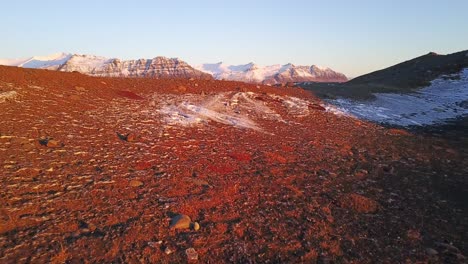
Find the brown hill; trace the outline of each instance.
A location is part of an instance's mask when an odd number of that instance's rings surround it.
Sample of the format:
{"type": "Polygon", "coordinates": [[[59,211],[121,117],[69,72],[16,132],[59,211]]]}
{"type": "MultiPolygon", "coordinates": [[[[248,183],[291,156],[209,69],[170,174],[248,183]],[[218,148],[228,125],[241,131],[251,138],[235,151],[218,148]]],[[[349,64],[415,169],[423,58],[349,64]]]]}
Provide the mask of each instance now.
{"type": "Polygon", "coordinates": [[[468,50],[446,55],[440,55],[433,52],[395,65],[387,68],[357,77],[345,83],[339,84],[309,84],[301,85],[305,88],[313,91],[318,95],[322,97],[333,97],[338,96],[360,98],[372,97],[371,93],[393,93],[410,92],[418,88],[428,86],[432,80],[444,75],[455,74],[468,67],[468,50]]]}
{"type": "Polygon", "coordinates": [[[465,149],[451,145],[441,139],[420,137],[401,130],[389,129],[326,111],[320,101],[302,89],[285,89],[214,80],[105,78],[53,71],[0,67],[0,159],[2,168],[0,177],[0,263],[40,263],[111,262],[175,263],[194,262],[195,256],[201,263],[289,262],[386,263],[409,262],[463,262],[467,244],[466,177],[468,167],[465,149]],[[200,230],[170,228],[171,218],[174,227],[195,226],[185,217],[173,217],[182,213],[200,224],[200,230]],[[175,219],[184,219],[185,223],[175,223],[175,219]]]}

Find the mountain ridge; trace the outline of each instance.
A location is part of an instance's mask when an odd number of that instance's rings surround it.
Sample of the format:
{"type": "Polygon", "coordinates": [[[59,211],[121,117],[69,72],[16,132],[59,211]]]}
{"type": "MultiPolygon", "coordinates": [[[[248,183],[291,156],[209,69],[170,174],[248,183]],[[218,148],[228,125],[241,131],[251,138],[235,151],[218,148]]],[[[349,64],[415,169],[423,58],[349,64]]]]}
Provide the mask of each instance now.
{"type": "Polygon", "coordinates": [[[226,64],[222,62],[216,63],[208,63],[194,66],[196,69],[211,74],[215,79],[222,80],[241,81],[253,83],[259,83],[271,85],[290,82],[344,82],[348,80],[346,76],[327,67],[320,67],[316,65],[306,66],[297,66],[291,63],[285,64],[284,65],[278,64],[263,66],[258,65],[252,62],[246,64],[234,65],[226,64]]]}
{"type": "Polygon", "coordinates": [[[326,98],[344,97],[366,99],[373,98],[375,93],[409,93],[430,85],[432,81],[440,77],[454,75],[449,78],[457,78],[464,68],[468,68],[468,50],[465,50],[445,55],[441,55],[434,52],[430,52],[425,54],[379,70],[353,78],[347,82],[338,84],[330,84],[304,83],[300,85],[304,88],[310,90],[320,97],[326,98]]]}
{"type": "Polygon", "coordinates": [[[59,53],[48,56],[36,56],[26,59],[0,60],[0,64],[19,67],[28,68],[44,69],[71,72],[75,71],[92,76],[109,77],[133,77],[156,78],[184,78],[207,79],[213,79],[210,75],[197,70],[184,61],[177,58],[169,58],[160,56],[149,59],[123,60],[116,58],[107,58],[102,56],[64,53],[59,53]]]}
{"type": "Polygon", "coordinates": [[[321,67],[316,65],[306,66],[298,66],[291,63],[282,65],[280,64],[261,66],[253,62],[239,65],[230,65],[222,62],[216,63],[209,63],[193,66],[177,58],[170,58],[159,56],[149,59],[122,60],[117,58],[110,58],[92,55],[75,54],[62,52],[46,56],[35,56],[25,59],[0,59],[0,65],[63,71],[77,71],[81,73],[93,76],[112,77],[136,77],[159,78],[183,78],[212,79],[238,81],[271,85],[284,84],[290,82],[344,82],[348,80],[346,76],[327,67],[321,67]]]}

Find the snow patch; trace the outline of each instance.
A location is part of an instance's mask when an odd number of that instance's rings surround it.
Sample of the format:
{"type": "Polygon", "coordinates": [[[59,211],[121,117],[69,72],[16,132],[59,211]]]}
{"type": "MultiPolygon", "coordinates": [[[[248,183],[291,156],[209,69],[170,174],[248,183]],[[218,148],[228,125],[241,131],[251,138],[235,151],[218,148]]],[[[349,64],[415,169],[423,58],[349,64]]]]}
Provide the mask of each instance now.
{"type": "Polygon", "coordinates": [[[68,53],[57,53],[52,55],[44,56],[35,56],[30,58],[24,59],[4,59],[0,60],[0,65],[14,66],[28,68],[34,68],[57,69],[61,65],[71,58],[72,55],[68,53]]]}
{"type": "Polygon", "coordinates": [[[394,125],[407,126],[418,125],[416,126],[439,124],[451,119],[466,115],[468,114],[468,110],[465,106],[468,99],[468,68],[466,68],[458,74],[447,76],[443,76],[432,81],[430,86],[409,94],[375,93],[376,98],[371,101],[358,101],[347,99],[328,100],[329,103],[334,105],[342,112],[350,114],[362,119],[394,125]],[[460,78],[453,78],[458,76],[460,78]]]}
{"type": "Polygon", "coordinates": [[[309,115],[309,111],[308,107],[310,103],[306,100],[300,99],[295,97],[270,95],[266,98],[261,95],[251,92],[228,92],[209,96],[203,96],[192,94],[188,94],[183,96],[157,95],[153,98],[155,102],[159,102],[158,111],[163,117],[167,124],[172,125],[188,126],[207,125],[211,122],[220,123],[242,129],[252,129],[261,132],[267,133],[258,123],[263,120],[286,123],[282,116],[270,107],[279,102],[286,108],[289,117],[303,117],[309,115]]]}

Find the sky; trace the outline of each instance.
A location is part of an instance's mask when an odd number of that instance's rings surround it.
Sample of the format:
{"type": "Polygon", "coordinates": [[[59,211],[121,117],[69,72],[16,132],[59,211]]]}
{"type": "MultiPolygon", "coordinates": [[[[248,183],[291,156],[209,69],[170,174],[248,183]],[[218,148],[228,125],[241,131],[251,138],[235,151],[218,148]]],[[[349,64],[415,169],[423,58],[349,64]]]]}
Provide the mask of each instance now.
{"type": "Polygon", "coordinates": [[[445,54],[468,49],[468,0],[431,1],[427,0],[341,0],[330,1],[300,0],[247,0],[208,0],[122,1],[88,0],[72,1],[34,0],[28,1],[16,0],[0,2],[0,58],[25,58],[37,55],[47,55],[59,52],[89,54],[126,59],[151,58],[158,56],[177,57],[191,64],[225,62],[231,64],[245,64],[251,62],[261,65],[279,64],[312,65],[326,66],[352,77],[387,67],[432,51],[445,54]]]}

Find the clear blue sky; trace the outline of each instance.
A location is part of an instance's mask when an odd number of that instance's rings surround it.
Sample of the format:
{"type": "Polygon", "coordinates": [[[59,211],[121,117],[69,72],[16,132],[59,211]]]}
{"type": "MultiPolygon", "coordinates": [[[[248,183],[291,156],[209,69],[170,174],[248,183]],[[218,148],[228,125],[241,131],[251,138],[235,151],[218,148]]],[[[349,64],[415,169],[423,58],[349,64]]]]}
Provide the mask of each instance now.
{"type": "Polygon", "coordinates": [[[317,64],[330,67],[352,77],[375,70],[433,51],[444,54],[468,49],[468,0],[425,1],[413,0],[344,0],[340,1],[288,0],[274,1],[253,0],[213,1],[196,0],[179,1],[175,0],[155,1],[85,1],[46,1],[26,1],[16,0],[0,2],[0,58],[19,58],[37,55],[46,55],[62,51],[128,59],[139,58],[151,58],[158,55],[180,58],[192,64],[222,61],[233,64],[244,64],[252,61],[261,65],[293,63],[299,65],[317,64]]]}

